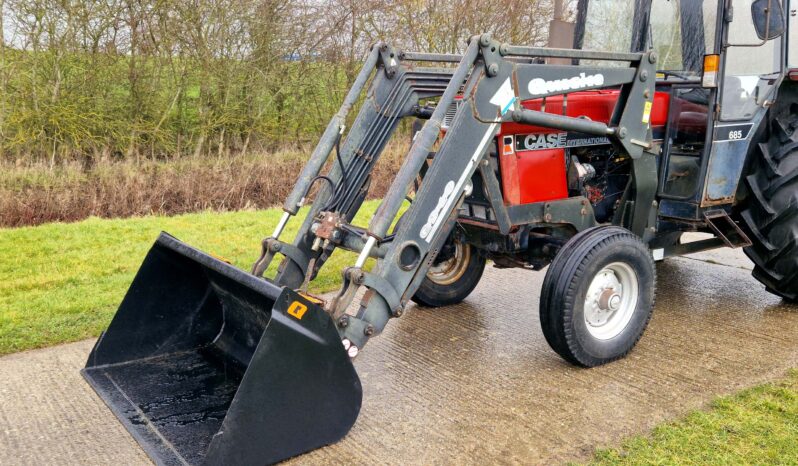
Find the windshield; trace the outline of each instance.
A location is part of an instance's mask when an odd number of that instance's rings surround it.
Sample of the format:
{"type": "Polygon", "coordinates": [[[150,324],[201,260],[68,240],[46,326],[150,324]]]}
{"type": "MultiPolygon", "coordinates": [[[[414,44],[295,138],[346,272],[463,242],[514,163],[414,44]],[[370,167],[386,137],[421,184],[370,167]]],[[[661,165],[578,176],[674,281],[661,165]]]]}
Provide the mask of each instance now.
{"type": "MultiPolygon", "coordinates": [[[[651,28],[650,35],[653,46],[659,57],[659,70],[675,72],[678,77],[696,78],[700,76],[704,55],[713,52],[718,1],[714,0],[700,2],[695,0],[652,0],[650,20],[651,28]]],[[[587,0],[584,16],[584,29],[581,48],[587,50],[601,50],[615,52],[640,51],[641,46],[635,43],[634,37],[639,37],[645,33],[643,14],[636,14],[635,2],[624,0],[587,0]]]]}
{"type": "Polygon", "coordinates": [[[734,11],[733,21],[729,23],[728,40],[730,45],[727,49],[721,107],[721,119],[726,120],[750,119],[767,102],[770,91],[774,88],[776,75],[781,71],[781,59],[782,39],[778,38],[763,43],[756,33],[749,0],[732,0],[734,11]]]}
{"type": "Polygon", "coordinates": [[[632,39],[635,7],[633,2],[622,0],[589,0],[587,4],[587,9],[585,17],[584,34],[581,48],[587,50],[596,50],[612,52],[629,52],[632,47],[632,39]]]}

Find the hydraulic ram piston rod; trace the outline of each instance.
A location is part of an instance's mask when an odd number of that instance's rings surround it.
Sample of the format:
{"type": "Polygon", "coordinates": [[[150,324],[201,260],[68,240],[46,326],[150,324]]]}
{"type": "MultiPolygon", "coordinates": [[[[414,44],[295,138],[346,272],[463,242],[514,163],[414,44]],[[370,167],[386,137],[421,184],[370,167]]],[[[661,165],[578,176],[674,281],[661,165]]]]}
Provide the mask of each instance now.
{"type": "Polygon", "coordinates": [[[602,123],[584,119],[568,117],[542,112],[523,109],[517,109],[511,112],[512,119],[517,122],[534,126],[548,127],[600,136],[606,136],[615,134],[615,130],[602,123]]]}

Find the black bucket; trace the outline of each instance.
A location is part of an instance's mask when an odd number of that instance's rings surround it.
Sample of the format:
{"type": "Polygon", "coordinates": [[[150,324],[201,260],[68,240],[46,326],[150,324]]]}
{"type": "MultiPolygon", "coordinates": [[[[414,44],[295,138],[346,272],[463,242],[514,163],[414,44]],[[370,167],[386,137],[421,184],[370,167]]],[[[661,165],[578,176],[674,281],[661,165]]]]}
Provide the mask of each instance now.
{"type": "Polygon", "coordinates": [[[110,326],[97,341],[82,374],[149,455],[157,464],[215,464],[258,465],[273,463],[343,439],[356,420],[363,395],[360,382],[331,318],[317,305],[293,291],[255,277],[188,246],[166,234],[161,234],[145,259],[110,326]]]}

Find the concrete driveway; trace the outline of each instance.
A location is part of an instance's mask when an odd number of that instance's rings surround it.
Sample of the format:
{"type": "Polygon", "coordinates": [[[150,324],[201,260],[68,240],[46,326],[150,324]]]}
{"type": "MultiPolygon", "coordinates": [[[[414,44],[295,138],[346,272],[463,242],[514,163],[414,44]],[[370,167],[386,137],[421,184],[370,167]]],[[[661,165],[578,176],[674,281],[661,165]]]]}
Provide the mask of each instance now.
{"type": "MultiPolygon", "coordinates": [[[[750,275],[750,264],[741,252],[728,250],[669,260],[658,265],[659,283],[656,309],[649,328],[636,349],[624,360],[588,371],[570,366],[549,349],[540,330],[537,309],[543,273],[488,269],[479,287],[464,304],[437,310],[413,307],[367,347],[355,363],[364,386],[363,408],[358,422],[344,441],[294,459],[296,464],[408,464],[551,463],[588,460],[596,447],[617,445],[621,440],[704,405],[714,397],[782,376],[791,367],[798,367],[798,309],[767,293],[750,275]]],[[[78,374],[93,343],[88,341],[0,357],[0,464],[148,464],[147,457],[78,374]]]]}

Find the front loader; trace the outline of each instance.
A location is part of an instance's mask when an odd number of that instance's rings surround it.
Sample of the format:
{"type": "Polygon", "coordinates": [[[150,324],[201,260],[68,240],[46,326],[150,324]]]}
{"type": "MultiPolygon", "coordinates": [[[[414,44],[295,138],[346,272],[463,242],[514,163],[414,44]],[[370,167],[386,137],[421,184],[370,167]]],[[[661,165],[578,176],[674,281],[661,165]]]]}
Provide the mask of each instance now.
{"type": "Polygon", "coordinates": [[[342,439],[357,419],[363,391],[351,360],[393,319],[401,318],[411,299],[427,307],[462,302],[477,285],[486,265],[547,270],[539,305],[541,327],[550,346],[567,361],[588,368],[624,357],[642,336],[653,310],[657,260],[716,247],[742,247],[755,263],[754,277],[787,301],[798,300],[798,81],[798,30],[795,1],[579,0],[572,50],[502,44],[488,35],[472,36],[463,55],[400,52],[385,44],[375,44],[337,114],[331,120],[283,206],[283,216],[248,273],[162,233],[150,250],[111,324],[96,344],[82,373],[144,449],[158,464],[266,464],[282,460],[342,439]],[[369,191],[373,169],[404,118],[424,121],[389,189],[367,227],[351,224],[369,191]],[[357,252],[357,260],[342,272],[342,286],[335,295],[319,298],[304,291],[336,249],[357,252]],[[292,241],[281,238],[287,224],[301,213],[301,226],[292,241]],[[710,239],[682,243],[683,232],[710,232],[710,239]],[[281,258],[275,275],[263,277],[277,256],[281,258]]]}

